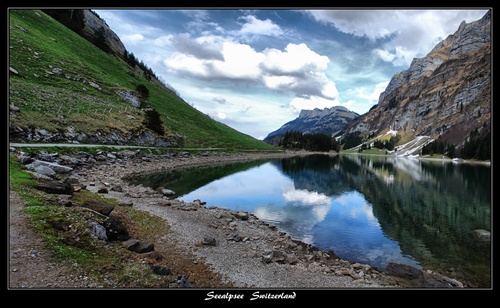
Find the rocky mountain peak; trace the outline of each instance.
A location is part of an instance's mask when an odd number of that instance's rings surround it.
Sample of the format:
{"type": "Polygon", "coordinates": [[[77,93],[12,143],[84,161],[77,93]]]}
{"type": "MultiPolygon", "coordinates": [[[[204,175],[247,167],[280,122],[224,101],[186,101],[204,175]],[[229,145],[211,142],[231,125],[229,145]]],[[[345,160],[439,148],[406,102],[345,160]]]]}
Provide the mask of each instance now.
{"type": "Polygon", "coordinates": [[[386,89],[379,97],[379,103],[383,101],[393,90],[400,87],[404,83],[411,83],[416,81],[425,76],[428,77],[445,61],[453,57],[458,57],[462,54],[467,53],[473,53],[477,51],[485,45],[490,43],[491,39],[491,12],[489,11],[478,21],[470,23],[463,21],[456,32],[439,43],[423,58],[415,58],[408,69],[394,75],[386,89]]]}
{"type": "Polygon", "coordinates": [[[457,31],[439,43],[424,57],[414,59],[408,69],[394,75],[385,90],[380,96],[378,103],[370,111],[347,124],[343,132],[348,133],[359,132],[366,138],[379,135],[390,130],[394,130],[408,141],[420,136],[427,136],[433,139],[440,138],[460,148],[472,130],[490,129],[491,101],[491,12],[487,12],[480,20],[469,23],[462,22],[457,31]]]}
{"type": "Polygon", "coordinates": [[[345,107],[341,106],[333,106],[335,107],[321,109],[317,108],[311,109],[313,110],[308,110],[304,109],[300,111],[299,118],[312,117],[320,117],[327,116],[333,113],[339,114],[343,112],[347,112],[347,113],[351,112],[345,107]]]}
{"type": "Polygon", "coordinates": [[[287,131],[298,131],[307,134],[315,134],[319,133],[329,135],[333,135],[342,130],[348,122],[355,118],[359,117],[359,114],[351,111],[345,107],[341,106],[333,106],[335,107],[321,109],[317,108],[310,110],[301,110],[299,117],[285,124],[277,130],[269,134],[264,140],[266,142],[273,145],[278,145],[280,140],[281,140],[287,131]]]}

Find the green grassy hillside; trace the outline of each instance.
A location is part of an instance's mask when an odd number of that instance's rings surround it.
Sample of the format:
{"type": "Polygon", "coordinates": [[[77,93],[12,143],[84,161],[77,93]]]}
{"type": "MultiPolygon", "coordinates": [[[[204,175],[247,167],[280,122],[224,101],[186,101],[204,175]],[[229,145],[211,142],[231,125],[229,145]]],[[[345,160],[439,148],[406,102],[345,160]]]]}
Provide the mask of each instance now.
{"type": "Polygon", "coordinates": [[[105,134],[111,131],[118,131],[124,134],[148,130],[143,123],[145,113],[118,95],[116,91],[122,89],[136,92],[137,86],[145,85],[149,94],[140,107],[151,107],[157,111],[164,126],[165,136],[177,136],[184,147],[218,147],[230,149],[274,149],[268,144],[233,129],[226,125],[212,119],[194,108],[175,95],[162,89],[146,79],[139,67],[132,68],[123,61],[106,53],[41,11],[28,9],[9,10],[9,66],[16,71],[9,75],[9,104],[21,109],[15,115],[10,117],[9,128],[17,127],[27,130],[34,128],[43,128],[50,132],[65,132],[69,126],[80,132],[105,134]]]}

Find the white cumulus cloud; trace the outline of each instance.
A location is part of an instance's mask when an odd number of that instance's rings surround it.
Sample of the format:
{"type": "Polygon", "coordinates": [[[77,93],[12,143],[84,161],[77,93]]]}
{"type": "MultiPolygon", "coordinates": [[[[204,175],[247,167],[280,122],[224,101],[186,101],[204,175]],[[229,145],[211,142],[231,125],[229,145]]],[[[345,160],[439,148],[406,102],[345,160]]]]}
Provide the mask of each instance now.
{"type": "Polygon", "coordinates": [[[283,193],[284,199],[288,202],[299,202],[303,204],[310,205],[323,205],[330,204],[333,198],[326,195],[316,192],[312,192],[305,190],[289,190],[283,193]]]}
{"type": "Polygon", "coordinates": [[[123,36],[122,40],[124,44],[127,43],[133,44],[137,44],[139,42],[144,40],[144,36],[143,35],[139,33],[134,33],[136,34],[132,34],[123,36]]]}
{"type": "Polygon", "coordinates": [[[216,118],[222,120],[226,119],[227,117],[227,115],[226,114],[222,112],[218,112],[216,115],[216,118]]]}
{"type": "Polygon", "coordinates": [[[254,16],[249,15],[239,18],[247,21],[242,27],[240,31],[241,34],[253,34],[266,35],[277,36],[282,34],[283,32],[280,27],[268,19],[264,20],[260,20],[254,16]]]}

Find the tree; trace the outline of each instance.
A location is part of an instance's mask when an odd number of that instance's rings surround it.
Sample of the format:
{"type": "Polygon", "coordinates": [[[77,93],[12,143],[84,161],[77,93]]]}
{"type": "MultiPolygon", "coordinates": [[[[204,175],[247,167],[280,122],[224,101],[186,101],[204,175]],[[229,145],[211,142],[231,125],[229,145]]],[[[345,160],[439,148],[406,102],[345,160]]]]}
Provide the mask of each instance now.
{"type": "Polygon", "coordinates": [[[85,32],[83,32],[85,25],[85,20],[84,13],[83,9],[43,9],[42,11],[58,21],[76,33],[81,35],[85,32]]]}
{"type": "Polygon", "coordinates": [[[363,142],[360,132],[356,132],[352,133],[348,133],[342,141],[342,142],[340,143],[344,145],[344,149],[349,149],[354,147],[357,146],[363,142]]]}
{"type": "Polygon", "coordinates": [[[106,31],[105,31],[104,27],[101,26],[100,28],[96,30],[95,35],[95,46],[96,46],[105,52],[108,53],[111,49],[107,42],[105,34],[106,31]]]}
{"type": "Polygon", "coordinates": [[[483,130],[481,133],[476,129],[469,134],[469,138],[465,143],[460,152],[462,158],[466,159],[491,160],[491,130],[483,130]]]}
{"type": "Polygon", "coordinates": [[[131,66],[133,68],[134,68],[137,62],[137,61],[133,53],[131,51],[129,54],[129,52],[125,50],[124,53],[123,57],[125,62],[131,66]]]}
{"type": "Polygon", "coordinates": [[[322,151],[326,152],[332,150],[339,152],[340,149],[340,145],[336,139],[324,134],[319,133],[317,134],[303,134],[302,132],[294,131],[287,131],[284,136],[280,143],[281,146],[286,149],[293,149],[297,150],[302,149],[310,151],[322,151]]]}
{"type": "Polygon", "coordinates": [[[145,112],[145,119],[143,123],[146,127],[152,130],[160,135],[164,135],[165,131],[164,132],[163,122],[161,121],[160,114],[154,109],[147,109],[145,112]]]}
{"type": "Polygon", "coordinates": [[[149,98],[149,90],[145,85],[141,84],[140,84],[136,86],[136,90],[141,96],[143,100],[145,100],[149,98]]]}

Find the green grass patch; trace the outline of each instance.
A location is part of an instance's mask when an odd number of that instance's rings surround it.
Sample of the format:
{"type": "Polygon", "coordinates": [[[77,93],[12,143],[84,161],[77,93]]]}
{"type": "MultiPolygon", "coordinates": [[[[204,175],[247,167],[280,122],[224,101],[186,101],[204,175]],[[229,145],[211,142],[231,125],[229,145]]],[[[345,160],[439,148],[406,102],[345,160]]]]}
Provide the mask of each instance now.
{"type": "Polygon", "coordinates": [[[388,154],[387,153],[385,149],[371,148],[369,149],[363,150],[362,153],[365,154],[384,155],[388,154]]]}
{"type": "Polygon", "coordinates": [[[340,153],[351,154],[357,153],[360,154],[364,154],[383,155],[387,155],[387,153],[385,149],[371,148],[369,149],[364,150],[361,152],[359,152],[358,149],[352,149],[344,150],[340,151],[340,153]]]}
{"type": "Polygon", "coordinates": [[[9,158],[9,188],[16,191],[20,190],[25,187],[35,185],[36,181],[31,174],[27,173],[24,165],[18,160],[16,156],[10,153],[9,158]]]}

